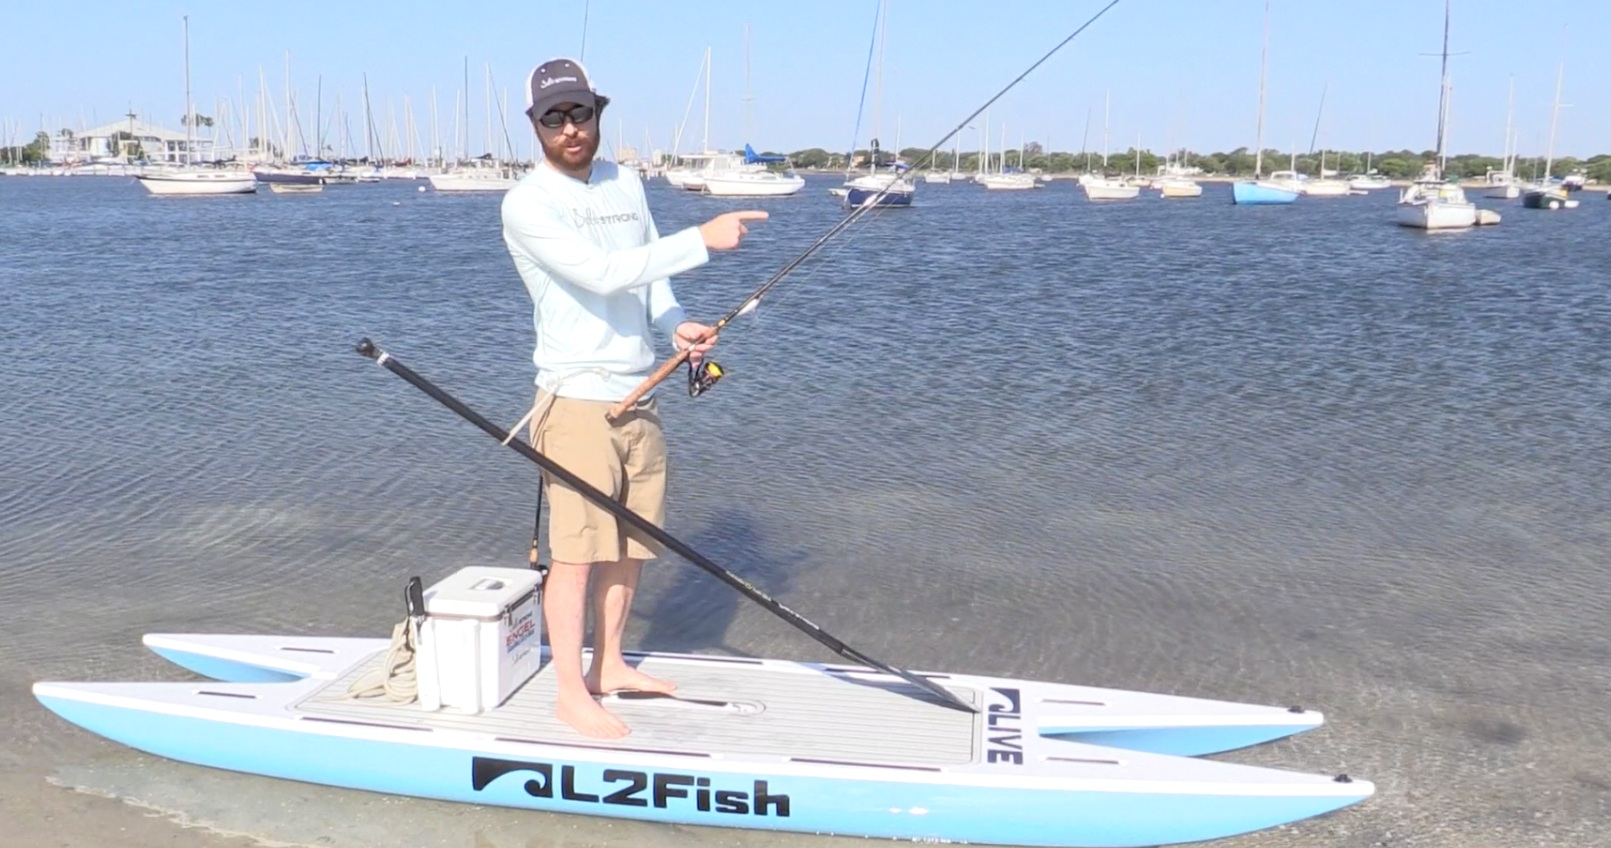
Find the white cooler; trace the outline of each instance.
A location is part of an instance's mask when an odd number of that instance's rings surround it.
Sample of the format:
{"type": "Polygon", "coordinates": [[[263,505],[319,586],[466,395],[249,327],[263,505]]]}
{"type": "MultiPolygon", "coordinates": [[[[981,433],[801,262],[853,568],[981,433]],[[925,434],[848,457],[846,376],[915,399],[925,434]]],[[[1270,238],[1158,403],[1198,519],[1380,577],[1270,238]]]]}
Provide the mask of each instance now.
{"type": "Polygon", "coordinates": [[[426,620],[421,635],[416,667],[420,704],[426,709],[445,708],[474,714],[497,707],[537,672],[541,662],[541,638],[540,573],[527,568],[466,567],[424,590],[426,620]]]}

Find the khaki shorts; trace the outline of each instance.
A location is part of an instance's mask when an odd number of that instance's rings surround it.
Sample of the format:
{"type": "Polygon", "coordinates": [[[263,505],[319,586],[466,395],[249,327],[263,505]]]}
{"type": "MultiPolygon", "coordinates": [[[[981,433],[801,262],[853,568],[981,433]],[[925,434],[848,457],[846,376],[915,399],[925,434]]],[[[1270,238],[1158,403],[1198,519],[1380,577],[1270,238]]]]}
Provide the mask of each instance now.
{"type": "MultiPolygon", "coordinates": [[[[533,419],[531,441],[535,448],[584,481],[608,495],[657,526],[664,525],[667,473],[665,444],[655,401],[643,402],[612,423],[605,416],[614,403],[561,397],[550,398],[539,395],[538,405],[552,405],[533,419]]],[[[542,488],[549,505],[549,549],[553,561],[577,564],[617,561],[624,558],[651,559],[659,555],[663,546],[544,471],[542,488]]]]}

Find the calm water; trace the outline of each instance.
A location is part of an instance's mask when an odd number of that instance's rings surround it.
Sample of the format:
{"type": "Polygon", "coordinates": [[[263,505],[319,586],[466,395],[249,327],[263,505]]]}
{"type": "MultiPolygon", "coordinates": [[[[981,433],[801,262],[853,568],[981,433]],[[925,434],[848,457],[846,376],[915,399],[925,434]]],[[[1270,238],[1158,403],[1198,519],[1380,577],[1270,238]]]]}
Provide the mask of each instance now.
{"type": "MultiPolygon", "coordinates": [[[[1379,796],[1345,813],[1234,841],[1243,846],[1577,846],[1603,843],[1611,814],[1611,204],[1595,192],[1575,212],[1539,213],[1506,204],[1499,228],[1433,235],[1391,226],[1391,193],[1270,208],[1233,207],[1222,185],[1197,202],[1090,205],[1066,181],[1032,193],[991,194],[972,186],[923,186],[918,207],[859,224],[725,336],[720,354],[731,376],[701,400],[664,392],[675,468],[671,530],[865,652],[891,663],[1322,708],[1326,728],[1227,759],[1375,779],[1379,796]]],[[[334,846],[852,845],[848,840],[655,826],[395,799],[199,769],[102,743],[47,714],[26,691],[33,679],[184,679],[138,644],[148,630],[383,635],[400,616],[399,587],[413,573],[434,580],[465,564],[523,564],[536,474],[521,460],[350,349],[365,334],[497,421],[513,424],[530,398],[530,306],[499,239],[496,197],[442,197],[405,184],[332,189],[321,195],[158,200],[124,179],[0,179],[0,579],[0,777],[58,780],[264,839],[334,846]]],[[[670,559],[652,568],[629,638],[644,647],[825,660],[833,656],[692,567],[670,559]]],[[[840,212],[815,178],[802,197],[775,201],[745,248],[677,280],[692,313],[717,316],[829,227],[840,212]]],[[[650,201],[664,233],[739,205],[655,186],[650,201]]]]}

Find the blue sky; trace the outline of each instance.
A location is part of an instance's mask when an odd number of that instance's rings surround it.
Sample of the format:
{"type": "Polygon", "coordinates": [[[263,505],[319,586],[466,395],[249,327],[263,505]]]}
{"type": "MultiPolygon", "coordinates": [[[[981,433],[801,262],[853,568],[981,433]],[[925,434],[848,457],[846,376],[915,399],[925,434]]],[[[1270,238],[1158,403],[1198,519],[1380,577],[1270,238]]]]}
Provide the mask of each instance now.
{"type": "MultiPolygon", "coordinates": [[[[748,0],[529,0],[525,2],[185,3],[151,0],[142,3],[12,4],[0,35],[0,121],[23,130],[81,128],[134,111],[176,128],[184,107],[180,17],[189,14],[192,86],[199,111],[211,115],[219,99],[255,98],[260,67],[278,104],[284,104],[285,52],[304,122],[309,124],[320,80],[326,121],[339,91],[353,126],[362,126],[361,85],[367,72],[373,112],[401,123],[407,95],[422,141],[430,136],[430,90],[435,86],[440,137],[449,138],[466,56],[470,64],[472,153],[484,149],[484,66],[518,113],[525,75],[539,59],[582,52],[584,11],[588,18],[584,60],[600,90],[614,98],[605,123],[609,140],[666,148],[695,87],[705,46],[713,49],[711,144],[726,148],[744,143],[745,23],[750,29],[751,142],[758,148],[850,147],[877,0],[826,0],[788,4],[748,0]]],[[[1035,139],[1057,149],[1103,148],[1103,95],[1111,92],[1110,148],[1188,146],[1201,151],[1253,146],[1263,0],[1121,0],[1118,6],[1013,91],[991,113],[992,145],[1035,139]]],[[[1265,146],[1307,150],[1325,89],[1320,147],[1430,149],[1436,128],[1438,57],[1442,22],[1442,0],[1273,0],[1265,146]]],[[[1451,152],[1501,152],[1505,137],[1507,86],[1515,80],[1515,120],[1523,156],[1544,154],[1558,62],[1566,63],[1556,154],[1585,156],[1611,149],[1611,0],[1453,0],[1451,152]]],[[[890,0],[883,72],[881,139],[927,147],[1098,9],[1106,0],[952,2],[948,0],[890,0]]],[[[701,89],[682,149],[698,148],[703,108],[701,89]]],[[[871,91],[860,143],[872,132],[871,91]]],[[[962,136],[963,149],[979,147],[976,128],[962,136]]]]}

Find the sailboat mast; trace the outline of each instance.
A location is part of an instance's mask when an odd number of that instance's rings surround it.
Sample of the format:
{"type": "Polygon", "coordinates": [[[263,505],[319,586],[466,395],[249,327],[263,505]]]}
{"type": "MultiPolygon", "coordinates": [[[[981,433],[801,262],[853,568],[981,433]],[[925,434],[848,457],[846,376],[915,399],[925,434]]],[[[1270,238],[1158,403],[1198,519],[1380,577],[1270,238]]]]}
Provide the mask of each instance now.
{"type": "Polygon", "coordinates": [[[1551,178],[1553,159],[1553,151],[1556,135],[1564,75],[1564,61],[1558,67],[1557,83],[1552,114],[1552,119],[1546,161],[1543,178],[1543,182],[1547,184],[1551,178]]]}
{"type": "Polygon", "coordinates": [[[1105,93],[1104,120],[1104,141],[1103,160],[1104,175],[1106,175],[1109,153],[1109,131],[1110,103],[1111,95],[1110,90],[1105,93]]]}
{"type": "Polygon", "coordinates": [[[288,49],[285,54],[285,79],[286,117],[283,129],[283,138],[282,157],[288,162],[292,157],[291,138],[293,114],[293,108],[290,78],[290,53],[288,49]]]}
{"type": "Polygon", "coordinates": [[[1270,27],[1269,18],[1270,0],[1266,0],[1264,12],[1264,27],[1260,66],[1260,76],[1256,138],[1255,167],[1254,179],[1259,179],[1262,174],[1262,155],[1263,151],[1262,138],[1265,108],[1267,61],[1270,27]]]}
{"type": "MultiPolygon", "coordinates": [[[[884,59],[885,36],[887,25],[887,3],[880,3],[880,16],[878,30],[878,55],[875,79],[875,98],[873,138],[876,140],[881,134],[882,71],[884,59]]],[[[878,164],[878,148],[875,144],[870,152],[872,160],[870,171],[876,172],[878,164]]]]}
{"type": "Polygon", "coordinates": [[[1513,159],[1514,151],[1512,145],[1514,97],[1514,76],[1510,80],[1507,102],[1507,120],[1505,133],[1503,167],[1507,175],[1513,171],[1513,159]]]}
{"type": "Polygon", "coordinates": [[[702,145],[702,152],[710,152],[709,134],[710,112],[711,61],[711,48],[707,46],[705,61],[705,106],[702,145]]]}
{"type": "Polygon", "coordinates": [[[745,51],[744,56],[744,72],[745,86],[742,99],[744,104],[743,133],[743,140],[747,145],[751,140],[751,106],[752,96],[750,86],[750,25],[745,22],[744,27],[745,51]]]}
{"type": "MultiPolygon", "coordinates": [[[[185,164],[195,163],[195,157],[191,154],[195,147],[195,137],[197,137],[197,111],[190,101],[190,16],[184,15],[185,50],[185,164]]],[[[1556,96],[1556,102],[1562,99],[1556,96]]]]}
{"type": "Polygon", "coordinates": [[[1088,137],[1091,119],[1092,108],[1088,106],[1087,117],[1084,130],[1082,137],[1081,153],[1085,160],[1085,172],[1089,173],[1090,157],[1088,147],[1088,137]]]}
{"type": "Polygon", "coordinates": [[[1439,164],[1439,172],[1441,176],[1446,154],[1445,149],[1445,131],[1449,90],[1448,67],[1448,50],[1450,19],[1450,1],[1446,0],[1444,30],[1441,58],[1441,68],[1440,101],[1438,113],[1438,123],[1436,141],[1436,152],[1439,164]]]}

